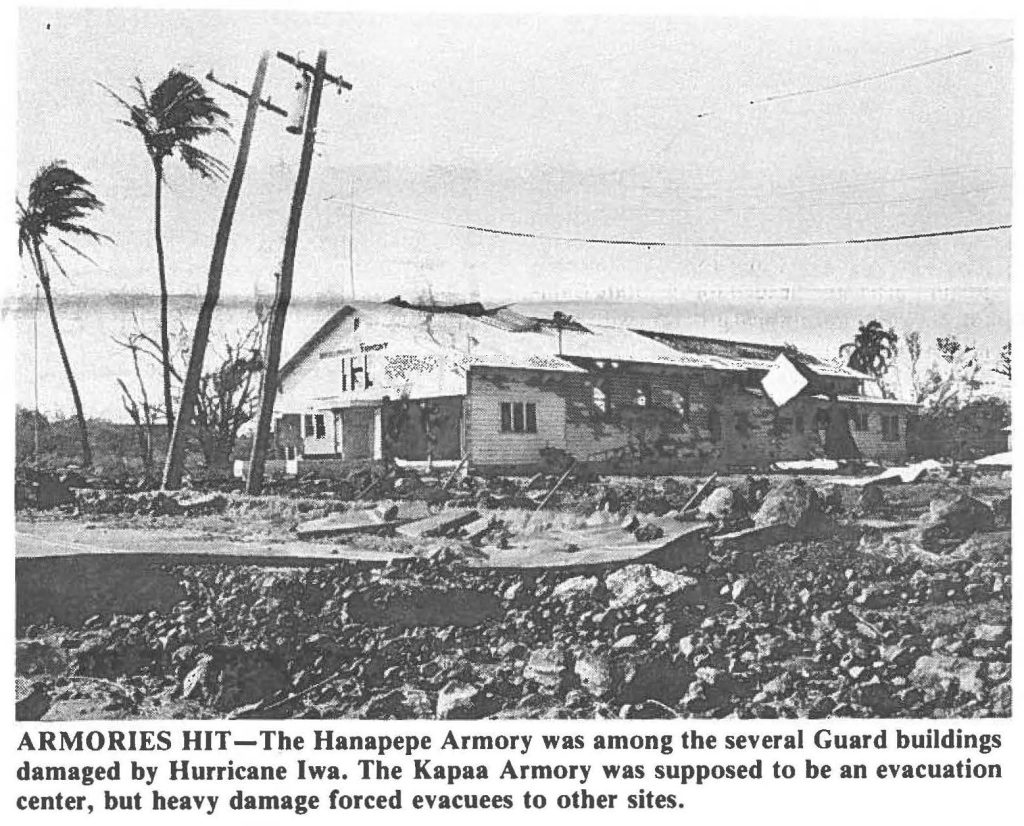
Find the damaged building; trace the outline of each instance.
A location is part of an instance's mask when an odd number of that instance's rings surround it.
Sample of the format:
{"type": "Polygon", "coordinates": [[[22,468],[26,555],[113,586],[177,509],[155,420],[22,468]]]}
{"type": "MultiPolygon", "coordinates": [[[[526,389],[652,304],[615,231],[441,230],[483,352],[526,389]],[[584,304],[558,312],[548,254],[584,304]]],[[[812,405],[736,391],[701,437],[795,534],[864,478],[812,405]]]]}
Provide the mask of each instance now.
{"type": "Polygon", "coordinates": [[[384,303],[354,302],[337,311],[283,366],[275,413],[275,450],[294,472],[300,463],[315,462],[321,470],[367,460],[462,461],[479,472],[523,472],[542,466],[553,456],[568,456],[601,469],[629,473],[702,473],[711,470],[762,469],[777,461],[828,457],[900,462],[906,459],[906,427],[915,405],[885,398],[873,377],[791,348],[585,323],[557,312],[550,318],[529,317],[506,307],[487,309],[478,304],[416,306],[397,298],[384,303]]]}

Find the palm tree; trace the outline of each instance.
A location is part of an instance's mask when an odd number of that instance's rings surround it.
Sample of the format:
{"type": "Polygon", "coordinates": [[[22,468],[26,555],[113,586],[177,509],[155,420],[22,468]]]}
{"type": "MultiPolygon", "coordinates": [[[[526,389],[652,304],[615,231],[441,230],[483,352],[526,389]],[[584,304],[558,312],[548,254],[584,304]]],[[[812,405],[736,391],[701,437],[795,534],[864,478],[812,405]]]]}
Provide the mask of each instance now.
{"type": "Polygon", "coordinates": [[[92,456],[82,403],[56,314],[50,275],[43,257],[44,251],[62,274],[67,275],[51,242],[54,238],[62,245],[90,261],[87,255],[61,235],[81,236],[96,241],[111,239],[87,226],[84,221],[90,214],[103,208],[103,204],[90,189],[91,183],[59,159],[40,169],[30,184],[26,203],[17,198],[19,255],[28,254],[45,298],[53,331],[74,402],[80,434],[84,466],[92,466],[92,456]]]}
{"type": "Polygon", "coordinates": [[[840,347],[840,355],[847,358],[848,367],[881,379],[888,370],[897,353],[898,336],[893,328],[886,330],[879,321],[874,320],[866,324],[860,323],[858,331],[852,342],[844,344],[840,347]]]}
{"type": "Polygon", "coordinates": [[[174,417],[171,394],[171,360],[168,324],[168,293],[162,233],[162,201],[165,159],[176,155],[188,169],[204,179],[222,179],[226,177],[227,167],[223,162],[196,146],[199,141],[216,134],[227,134],[228,115],[206,92],[200,82],[190,75],[173,68],[164,80],[148,93],[138,76],[133,87],[139,102],[130,103],[107,87],[103,86],[128,112],[128,118],[119,122],[137,131],[150,157],[154,172],[154,230],[160,293],[160,339],[163,364],[163,387],[165,414],[169,432],[173,429],[174,417]]]}

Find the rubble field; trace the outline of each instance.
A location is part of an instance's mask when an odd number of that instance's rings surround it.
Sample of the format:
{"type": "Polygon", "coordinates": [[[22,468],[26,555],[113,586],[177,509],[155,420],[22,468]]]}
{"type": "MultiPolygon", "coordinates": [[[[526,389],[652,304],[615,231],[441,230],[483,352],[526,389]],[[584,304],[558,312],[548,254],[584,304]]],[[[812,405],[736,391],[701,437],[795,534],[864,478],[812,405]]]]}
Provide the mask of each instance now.
{"type": "Polygon", "coordinates": [[[1011,603],[1010,482],[1006,475],[931,470],[914,481],[855,485],[840,477],[775,475],[637,479],[539,474],[531,479],[393,475],[370,472],[351,480],[279,480],[264,497],[245,497],[230,482],[180,494],[98,487],[94,479],[29,476],[18,481],[18,531],[118,537],[141,550],[144,538],[230,549],[232,556],[177,554],[73,553],[18,560],[17,709],[18,719],[247,718],[558,718],[1001,717],[1010,715],[1011,603]],[[309,548],[316,561],[266,558],[276,546],[309,548]],[[553,566],[515,566],[520,551],[553,566]],[[609,544],[620,556],[602,563],[609,544]]]}

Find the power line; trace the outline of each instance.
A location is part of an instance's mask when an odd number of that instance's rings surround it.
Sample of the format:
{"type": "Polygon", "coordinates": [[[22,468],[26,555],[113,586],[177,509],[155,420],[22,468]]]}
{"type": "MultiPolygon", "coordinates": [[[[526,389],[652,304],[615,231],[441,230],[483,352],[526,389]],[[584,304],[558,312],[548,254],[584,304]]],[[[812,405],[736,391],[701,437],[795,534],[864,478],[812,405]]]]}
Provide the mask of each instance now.
{"type": "MultiPolygon", "coordinates": [[[[643,239],[608,238],[547,234],[470,224],[423,216],[351,202],[343,205],[350,209],[407,220],[492,235],[524,239],[609,246],[709,248],[735,249],[746,248],[788,248],[819,247],[891,242],[984,233],[1011,229],[1011,224],[994,225],[927,232],[845,239],[755,242],[727,242],[671,241],[643,239]]],[[[337,196],[329,196],[323,200],[335,200],[337,196]]]]}
{"type": "MultiPolygon", "coordinates": [[[[750,100],[747,105],[759,105],[815,94],[828,92],[885,79],[901,74],[964,57],[982,50],[1010,43],[1014,39],[1011,37],[970,47],[954,52],[912,63],[874,74],[825,85],[810,87],[750,100]]],[[[714,114],[712,110],[696,114],[697,118],[709,117],[714,114]]]]}

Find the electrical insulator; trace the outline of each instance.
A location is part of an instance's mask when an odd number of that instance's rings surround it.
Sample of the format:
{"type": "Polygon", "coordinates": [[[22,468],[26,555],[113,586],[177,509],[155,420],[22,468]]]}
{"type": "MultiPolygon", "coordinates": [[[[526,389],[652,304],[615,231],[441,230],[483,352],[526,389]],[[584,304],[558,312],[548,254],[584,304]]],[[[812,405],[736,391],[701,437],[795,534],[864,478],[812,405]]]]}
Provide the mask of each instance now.
{"type": "Polygon", "coordinates": [[[306,113],[308,105],[310,86],[310,77],[303,73],[302,80],[296,83],[296,99],[295,104],[292,108],[292,115],[286,129],[290,134],[301,135],[303,131],[306,113]]]}

